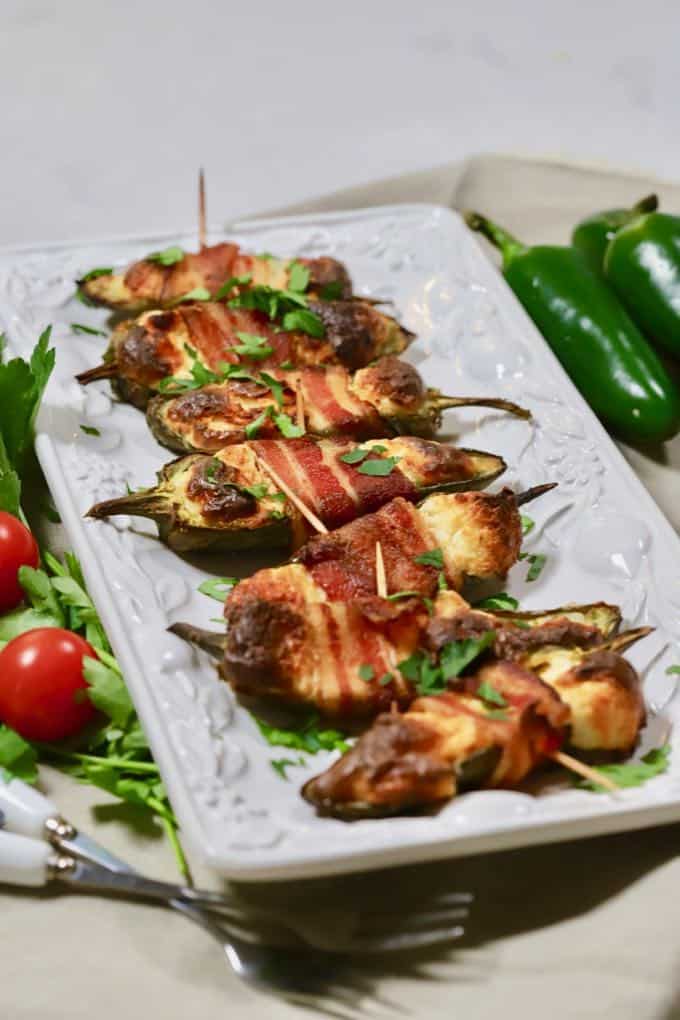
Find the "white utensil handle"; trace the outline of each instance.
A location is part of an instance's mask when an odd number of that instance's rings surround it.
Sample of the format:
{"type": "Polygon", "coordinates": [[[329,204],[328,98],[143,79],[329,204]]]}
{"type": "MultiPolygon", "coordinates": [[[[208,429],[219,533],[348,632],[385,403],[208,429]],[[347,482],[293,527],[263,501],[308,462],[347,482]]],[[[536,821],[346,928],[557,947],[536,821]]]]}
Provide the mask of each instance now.
{"type": "Polygon", "coordinates": [[[47,820],[59,814],[57,807],[49,799],[27,784],[20,780],[14,778],[6,782],[0,779],[0,811],[5,817],[5,828],[12,832],[35,838],[44,838],[44,827],[47,820]]]}
{"type": "Polygon", "coordinates": [[[37,887],[45,885],[47,880],[47,862],[53,850],[46,842],[10,833],[0,832],[0,882],[15,885],[37,887]]]}

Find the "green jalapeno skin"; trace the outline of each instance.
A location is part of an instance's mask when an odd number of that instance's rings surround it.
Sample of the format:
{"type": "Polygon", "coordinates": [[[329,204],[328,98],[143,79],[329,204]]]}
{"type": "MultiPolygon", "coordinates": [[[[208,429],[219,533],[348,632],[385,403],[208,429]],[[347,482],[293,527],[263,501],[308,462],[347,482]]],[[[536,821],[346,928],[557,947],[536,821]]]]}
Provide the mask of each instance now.
{"type": "Polygon", "coordinates": [[[654,193],[640,200],[631,208],[606,210],[588,217],[578,223],[572,233],[572,245],[581,251],[592,270],[600,275],[604,275],[604,261],[607,248],[610,242],[621,228],[644,213],[656,211],[658,204],[658,198],[654,193]]]}
{"type": "Polygon", "coordinates": [[[676,357],[680,357],[680,218],[657,212],[639,216],[618,230],[607,246],[604,263],[605,278],[626,306],[630,314],[644,333],[661,348],[676,357]]]}
{"type": "Polygon", "coordinates": [[[615,295],[598,276],[591,271],[583,254],[574,248],[558,246],[525,246],[493,223],[476,213],[467,213],[465,219],[471,228],[482,233],[502,252],[504,277],[574,382],[599,418],[619,436],[632,442],[657,443],[670,438],[680,430],[680,394],[657,356],[615,295]]]}

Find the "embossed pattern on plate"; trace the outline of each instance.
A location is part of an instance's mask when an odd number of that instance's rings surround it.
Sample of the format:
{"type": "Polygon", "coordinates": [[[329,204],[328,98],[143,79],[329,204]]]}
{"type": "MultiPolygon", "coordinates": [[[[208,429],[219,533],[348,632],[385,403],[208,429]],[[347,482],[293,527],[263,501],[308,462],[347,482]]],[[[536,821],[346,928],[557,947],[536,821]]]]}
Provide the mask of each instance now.
{"type": "MultiPolygon", "coordinates": [[[[140,412],[112,400],[104,383],[82,390],[73,375],[99,360],[106,340],[72,333],[72,321],[103,327],[107,314],[73,301],[73,279],[95,265],[122,265],[173,240],[191,248],[195,240],[175,235],[0,253],[0,324],[15,351],[27,355],[44,325],[52,323],[58,363],[39,422],[38,455],[123,669],[187,839],[214,867],[231,876],[252,879],[316,875],[581,836],[680,819],[680,752],[675,747],[669,773],[614,797],[547,785],[536,797],[520,791],[473,792],[457,799],[435,816],[389,819],[350,824],[318,818],[297,794],[300,784],[332,760],[328,753],[310,757],[306,767],[289,768],[290,782],[281,781],[269,763],[285,752],[265,745],[251,717],[219,680],[206,658],[166,632],[169,623],[184,618],[209,627],[219,605],[196,591],[206,574],[246,573],[255,561],[180,559],[160,544],[151,525],[129,518],[97,523],[81,517],[93,502],[151,482],[157,469],[172,456],[151,439],[140,412]],[[79,425],[96,426],[100,436],[85,435],[79,425]]],[[[536,416],[532,426],[497,413],[472,410],[447,414],[444,437],[503,454],[511,467],[502,482],[524,486],[555,480],[560,487],[531,509],[537,525],[527,538],[527,550],[548,554],[540,579],[527,583],[525,562],[514,567],[506,587],[528,608],[604,599],[621,603],[627,625],[654,624],[658,631],[631,651],[631,660],[643,671],[650,718],[638,754],[662,740],[679,715],[675,680],[664,671],[677,660],[680,637],[680,546],[678,538],[568,379],[477,243],[450,209],[412,205],[236,225],[229,235],[249,248],[293,255],[331,254],[347,262],[359,293],[394,300],[399,317],[420,336],[408,355],[429,382],[450,393],[501,395],[529,406],[536,416]]]]}

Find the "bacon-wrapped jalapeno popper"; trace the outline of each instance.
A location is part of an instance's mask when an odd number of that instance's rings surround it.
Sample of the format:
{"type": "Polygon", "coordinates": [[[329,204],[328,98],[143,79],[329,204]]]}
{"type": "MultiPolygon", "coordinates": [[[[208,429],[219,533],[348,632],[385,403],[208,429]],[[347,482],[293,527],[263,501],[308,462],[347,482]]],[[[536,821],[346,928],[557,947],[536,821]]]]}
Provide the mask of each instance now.
{"type": "MultiPolygon", "coordinates": [[[[253,284],[284,290],[289,286],[292,262],[267,255],[254,255],[243,252],[238,245],[226,242],[202,248],[198,253],[187,253],[175,247],[156,253],[131,265],[122,272],[95,270],[77,281],[81,292],[93,303],[133,314],[149,309],[167,307],[197,287],[215,296],[230,278],[249,277],[253,284]]],[[[351,280],[344,265],[333,258],[320,257],[311,259],[302,258],[293,260],[309,270],[309,292],[319,294],[330,293],[343,298],[350,297],[352,290],[351,280]]]]}
{"type": "Polygon", "coordinates": [[[444,583],[458,589],[466,577],[503,577],[518,558],[521,541],[521,526],[515,493],[507,489],[496,495],[477,492],[429,495],[418,508],[400,498],[334,532],[311,539],[297,554],[297,563],[261,570],[239,584],[225,601],[226,637],[206,635],[187,625],[176,625],[173,631],[190,640],[220,649],[222,675],[240,692],[311,705],[326,715],[371,716],[393,700],[406,704],[413,698],[411,687],[394,666],[409,655],[428,621],[428,604],[444,583]],[[376,544],[379,540],[384,562],[388,599],[376,596],[376,544]],[[389,684],[364,683],[357,672],[361,663],[369,663],[376,678],[391,674],[389,684]]]}
{"type": "Polygon", "coordinates": [[[401,353],[414,336],[394,319],[367,302],[355,300],[323,303],[307,302],[305,309],[317,318],[319,336],[296,330],[283,329],[261,311],[245,307],[231,307],[221,302],[193,302],[163,311],[156,310],[142,314],[133,323],[123,322],[115,328],[102,364],[80,374],[77,379],[84,384],[108,377],[121,398],[143,409],[154,392],[158,392],[169,378],[178,388],[194,379],[197,365],[222,375],[227,364],[242,364],[244,370],[263,369],[284,365],[342,365],[351,370],[363,367],[383,355],[401,353]]]}
{"type": "MultiPolygon", "coordinates": [[[[403,716],[397,712],[381,715],[350,751],[323,773],[306,783],[302,795],[321,812],[344,818],[373,817],[440,805],[465,787],[508,787],[516,784],[567,742],[579,748],[579,733],[586,730],[588,750],[630,752],[646,716],[639,677],[618,652],[649,632],[646,627],[624,634],[595,648],[571,645],[568,631],[562,636],[562,643],[537,648],[533,654],[540,657],[553,683],[546,682],[527,665],[526,656],[490,661],[472,675],[452,680],[447,691],[417,698],[403,716]],[[565,701],[563,691],[568,687],[579,693],[565,701]]],[[[443,661],[449,644],[439,649],[443,661]]]]}
{"type": "Polygon", "coordinates": [[[214,455],[194,454],[175,460],[163,468],[154,487],[94,505],[88,515],[99,519],[119,514],[149,517],[157,522],[161,539],[178,552],[210,548],[228,551],[279,546],[295,549],[309,537],[309,526],[298,509],[275,484],[267,470],[269,466],[329,529],[337,528],[400,496],[414,503],[435,491],[457,491],[485,488],[505,470],[505,463],[499,456],[410,437],[368,442],[360,450],[351,439],[317,440],[305,437],[285,440],[255,440],[224,448],[214,455]],[[388,474],[371,474],[385,463],[389,468],[388,474]]]}
{"type": "Polygon", "coordinates": [[[177,452],[214,452],[231,443],[240,443],[254,435],[265,438],[281,435],[281,412],[289,419],[295,414],[301,400],[306,430],[316,436],[348,435],[360,441],[403,434],[432,437],[440,424],[444,409],[463,406],[487,406],[525,418],[530,418],[529,412],[508,401],[490,398],[449,397],[425,386],[415,367],[395,357],[385,357],[351,376],[343,367],[305,368],[296,372],[271,371],[268,379],[235,379],[189,391],[178,396],[153,398],[147,410],[147,421],[152,432],[160,443],[177,452]],[[284,388],[276,395],[272,393],[271,380],[274,376],[284,388]]]}

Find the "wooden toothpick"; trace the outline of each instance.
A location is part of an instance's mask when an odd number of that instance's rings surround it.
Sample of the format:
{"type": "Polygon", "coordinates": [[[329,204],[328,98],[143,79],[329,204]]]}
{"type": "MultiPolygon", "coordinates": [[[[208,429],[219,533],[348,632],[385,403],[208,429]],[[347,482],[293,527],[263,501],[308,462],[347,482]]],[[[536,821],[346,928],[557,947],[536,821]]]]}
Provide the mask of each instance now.
{"type": "Polygon", "coordinates": [[[260,466],[267,472],[278,487],[318,533],[323,534],[327,534],[329,530],[323,523],[289,487],[280,477],[272,467],[260,458],[260,466]]]}
{"type": "Polygon", "coordinates": [[[198,220],[198,224],[199,246],[201,251],[205,249],[207,242],[206,213],[205,184],[204,170],[200,167],[199,174],[199,197],[198,220]]]}
{"type": "Polygon", "coordinates": [[[296,424],[304,431],[306,430],[305,419],[305,409],[304,400],[299,373],[296,382],[296,424]]]}
{"type": "Polygon", "coordinates": [[[380,541],[376,541],[375,550],[376,589],[378,596],[385,598],[387,597],[387,582],[384,562],[381,545],[380,541]]]}
{"type": "Polygon", "coordinates": [[[601,773],[568,754],[560,751],[555,751],[549,757],[554,761],[571,771],[592,782],[613,792],[618,792],[620,787],[607,776],[601,773]]]}

